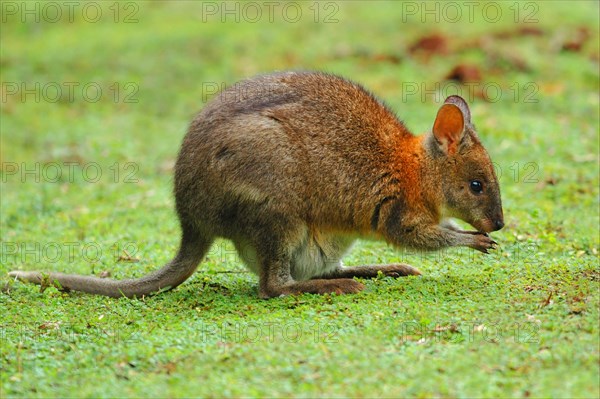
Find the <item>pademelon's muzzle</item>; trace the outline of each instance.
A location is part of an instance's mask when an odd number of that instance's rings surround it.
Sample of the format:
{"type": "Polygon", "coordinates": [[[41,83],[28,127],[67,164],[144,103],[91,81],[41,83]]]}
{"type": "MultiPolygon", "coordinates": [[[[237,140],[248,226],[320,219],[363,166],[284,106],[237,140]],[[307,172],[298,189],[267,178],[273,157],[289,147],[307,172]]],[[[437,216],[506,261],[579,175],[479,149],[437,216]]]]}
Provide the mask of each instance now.
{"type": "Polygon", "coordinates": [[[504,222],[502,218],[494,220],[494,227],[495,227],[493,231],[497,231],[503,228],[504,226],[504,222]]]}
{"type": "Polygon", "coordinates": [[[491,218],[492,220],[493,227],[492,231],[497,231],[503,228],[505,224],[504,223],[503,213],[502,208],[501,206],[498,206],[499,210],[496,215],[495,215],[491,218]]]}
{"type": "Polygon", "coordinates": [[[474,225],[479,231],[487,233],[497,231],[503,228],[504,224],[503,217],[499,215],[499,217],[485,219],[476,225],[474,225]]]}

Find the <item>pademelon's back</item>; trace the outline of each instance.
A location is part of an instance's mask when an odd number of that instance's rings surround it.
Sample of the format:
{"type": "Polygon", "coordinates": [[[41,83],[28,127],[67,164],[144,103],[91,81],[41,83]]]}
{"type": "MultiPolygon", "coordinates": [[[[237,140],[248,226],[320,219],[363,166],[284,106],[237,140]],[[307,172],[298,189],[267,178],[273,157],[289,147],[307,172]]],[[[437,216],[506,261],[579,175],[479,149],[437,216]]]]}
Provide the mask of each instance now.
{"type": "Polygon", "coordinates": [[[393,127],[402,132],[406,131],[401,123],[387,107],[359,84],[350,81],[334,75],[316,72],[284,72],[254,77],[237,83],[226,89],[208,103],[195,122],[227,118],[250,114],[267,116],[286,124],[297,133],[310,135],[327,134],[343,135],[350,132],[352,137],[363,132],[367,134],[373,134],[384,126],[393,127]]]}
{"type": "Polygon", "coordinates": [[[382,103],[359,85],[333,75],[310,72],[285,72],[244,80],[226,89],[206,105],[193,122],[183,144],[176,168],[175,186],[179,212],[199,220],[217,205],[221,210],[224,203],[231,203],[231,209],[269,201],[295,213],[305,215],[307,219],[330,220],[332,225],[350,222],[356,213],[365,212],[373,205],[359,198],[368,198],[371,185],[356,182],[380,181],[388,172],[390,155],[408,133],[402,124],[382,103]],[[342,193],[354,193],[343,196],[353,201],[332,211],[320,205],[331,203],[342,193]],[[190,204],[195,204],[193,209],[186,209],[190,204]]]}

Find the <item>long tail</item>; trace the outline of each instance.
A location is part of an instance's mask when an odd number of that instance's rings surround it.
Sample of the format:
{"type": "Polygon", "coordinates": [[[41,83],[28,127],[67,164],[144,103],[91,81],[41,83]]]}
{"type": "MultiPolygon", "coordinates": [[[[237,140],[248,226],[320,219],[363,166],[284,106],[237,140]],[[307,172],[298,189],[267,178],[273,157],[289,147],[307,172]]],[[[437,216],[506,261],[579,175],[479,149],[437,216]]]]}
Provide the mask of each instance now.
{"type": "Polygon", "coordinates": [[[22,280],[38,284],[59,284],[62,289],[71,290],[112,297],[139,297],[162,291],[173,289],[191,276],[210,247],[212,240],[202,236],[196,232],[190,233],[183,232],[180,249],[176,257],[159,270],[138,279],[115,280],[89,276],[54,273],[15,271],[9,272],[9,276],[22,280]]]}

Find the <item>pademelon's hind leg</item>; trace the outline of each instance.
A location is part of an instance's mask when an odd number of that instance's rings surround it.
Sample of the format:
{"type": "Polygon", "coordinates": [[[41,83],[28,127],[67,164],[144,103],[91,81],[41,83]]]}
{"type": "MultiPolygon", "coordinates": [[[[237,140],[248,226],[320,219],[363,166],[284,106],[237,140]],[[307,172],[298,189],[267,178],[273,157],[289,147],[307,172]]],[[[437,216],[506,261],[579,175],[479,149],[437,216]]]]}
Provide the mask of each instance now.
{"type": "Polygon", "coordinates": [[[354,277],[363,278],[376,278],[380,272],[385,276],[396,277],[410,276],[413,275],[417,276],[422,274],[421,271],[414,267],[406,264],[389,264],[385,265],[371,265],[347,267],[341,266],[325,275],[316,277],[314,278],[325,279],[354,278],[354,277]]]}
{"type": "Polygon", "coordinates": [[[206,253],[214,240],[212,236],[205,235],[194,228],[182,226],[183,230],[179,250],[176,256],[162,268],[138,279],[129,279],[123,280],[105,279],[92,276],[72,275],[73,274],[16,271],[10,272],[9,276],[22,280],[38,284],[53,284],[65,290],[72,290],[113,297],[137,297],[175,288],[191,276],[206,253]]]}
{"type": "Polygon", "coordinates": [[[316,256],[311,238],[306,227],[299,223],[288,222],[278,224],[287,228],[271,231],[256,241],[257,258],[260,263],[259,278],[259,296],[264,299],[285,295],[291,295],[304,293],[321,294],[331,293],[342,294],[348,294],[357,293],[364,289],[364,285],[349,278],[325,279],[304,279],[309,274],[316,270],[327,270],[327,265],[323,263],[328,257],[316,256]],[[305,265],[299,265],[298,262],[317,262],[317,264],[305,265]]]}

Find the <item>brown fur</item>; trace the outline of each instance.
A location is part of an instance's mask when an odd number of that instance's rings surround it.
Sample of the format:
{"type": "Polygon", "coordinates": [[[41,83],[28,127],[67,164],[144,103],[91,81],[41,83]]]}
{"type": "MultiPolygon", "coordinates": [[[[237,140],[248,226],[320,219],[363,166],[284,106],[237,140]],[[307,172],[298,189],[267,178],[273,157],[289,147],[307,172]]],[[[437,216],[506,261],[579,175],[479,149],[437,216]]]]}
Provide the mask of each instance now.
{"type": "MultiPolygon", "coordinates": [[[[379,272],[394,277],[421,274],[409,265],[388,265],[344,268],[340,259],[358,236],[385,240],[393,245],[431,250],[452,246],[467,246],[485,252],[496,244],[485,233],[502,228],[503,220],[498,184],[489,157],[475,134],[468,107],[459,96],[449,97],[438,113],[432,133],[419,137],[413,136],[388,108],[359,85],[332,75],[309,72],[286,72],[256,77],[240,82],[227,89],[207,105],[192,123],[182,145],[175,169],[175,199],[182,230],[181,247],[175,259],[155,273],[137,280],[114,280],[50,273],[49,278],[64,288],[112,296],[140,296],[175,287],[191,275],[216,237],[231,239],[248,267],[259,275],[259,295],[265,298],[302,292],[319,293],[355,293],[364,288],[351,277],[376,277],[379,272]],[[448,216],[461,218],[477,228],[476,232],[459,231],[443,219],[448,216]],[[474,178],[483,183],[484,191],[477,195],[469,187],[474,178]]],[[[42,274],[37,272],[11,272],[12,276],[41,284],[42,274]]]]}

